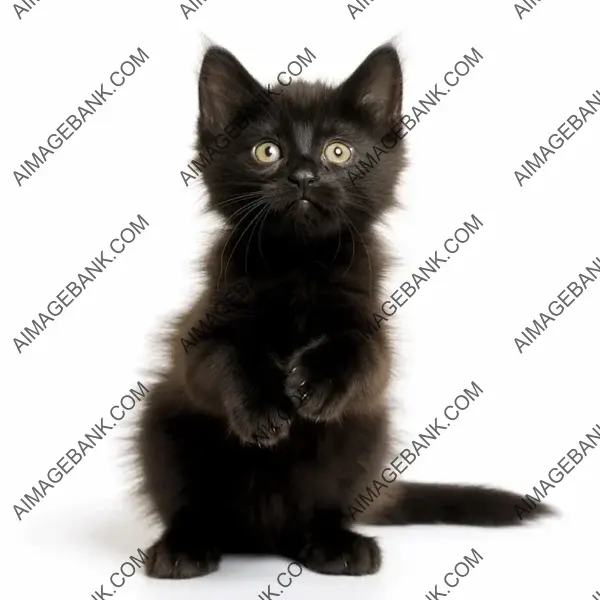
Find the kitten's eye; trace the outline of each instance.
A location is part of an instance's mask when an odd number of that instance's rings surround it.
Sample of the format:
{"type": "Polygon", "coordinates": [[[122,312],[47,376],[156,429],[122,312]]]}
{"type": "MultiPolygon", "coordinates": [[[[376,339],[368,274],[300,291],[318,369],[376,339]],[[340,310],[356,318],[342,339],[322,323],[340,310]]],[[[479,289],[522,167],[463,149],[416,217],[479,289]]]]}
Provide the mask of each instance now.
{"type": "Polygon", "coordinates": [[[350,159],[352,155],[352,151],[350,147],[345,144],[341,142],[333,142],[326,147],[324,151],[324,155],[326,159],[330,162],[338,164],[342,164],[346,162],[350,159]]]}
{"type": "Polygon", "coordinates": [[[273,163],[280,159],[281,155],[281,151],[279,147],[272,142],[264,142],[259,144],[254,148],[253,152],[255,157],[259,162],[264,163],[273,163]]]}

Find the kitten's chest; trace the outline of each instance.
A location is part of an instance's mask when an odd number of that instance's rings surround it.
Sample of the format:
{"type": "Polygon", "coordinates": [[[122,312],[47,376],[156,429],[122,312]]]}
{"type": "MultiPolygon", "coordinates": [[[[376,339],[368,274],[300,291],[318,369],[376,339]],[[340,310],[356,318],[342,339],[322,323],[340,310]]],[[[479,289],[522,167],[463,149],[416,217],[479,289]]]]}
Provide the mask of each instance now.
{"type": "Polygon", "coordinates": [[[291,289],[284,301],[289,313],[288,318],[292,324],[292,327],[300,334],[307,333],[314,328],[319,328],[321,319],[319,307],[323,308],[326,301],[326,295],[319,287],[300,283],[291,289]]]}
{"type": "Polygon", "coordinates": [[[343,301],[342,296],[336,289],[298,281],[282,287],[270,294],[263,300],[262,320],[262,332],[267,333],[278,349],[284,352],[294,350],[299,346],[323,334],[332,325],[332,318],[343,301]]]}

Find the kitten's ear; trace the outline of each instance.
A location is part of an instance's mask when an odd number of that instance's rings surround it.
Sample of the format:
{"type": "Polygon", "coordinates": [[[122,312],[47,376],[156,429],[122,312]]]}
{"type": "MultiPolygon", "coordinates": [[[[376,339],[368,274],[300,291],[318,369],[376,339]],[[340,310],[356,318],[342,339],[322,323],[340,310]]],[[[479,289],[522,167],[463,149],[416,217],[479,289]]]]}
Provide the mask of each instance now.
{"type": "Polygon", "coordinates": [[[241,107],[254,98],[264,92],[262,87],[230,52],[220,46],[212,46],[205,54],[200,70],[199,85],[200,121],[208,130],[221,129],[232,121],[241,107]]]}
{"type": "Polygon", "coordinates": [[[402,94],[403,90],[401,65],[397,51],[391,44],[385,44],[375,49],[369,55],[346,81],[339,86],[343,102],[350,102],[353,106],[366,111],[376,123],[385,124],[397,123],[401,116],[402,94]]]}

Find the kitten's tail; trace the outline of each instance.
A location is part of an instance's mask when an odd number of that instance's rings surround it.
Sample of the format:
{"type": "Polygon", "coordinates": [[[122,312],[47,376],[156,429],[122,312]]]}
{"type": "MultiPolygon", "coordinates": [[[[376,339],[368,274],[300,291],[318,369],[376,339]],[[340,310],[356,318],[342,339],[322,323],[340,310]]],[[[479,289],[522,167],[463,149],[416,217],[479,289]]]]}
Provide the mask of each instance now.
{"type": "Polygon", "coordinates": [[[374,503],[372,509],[354,517],[358,522],[373,524],[418,524],[439,523],[484,526],[497,526],[518,525],[525,521],[533,520],[546,515],[557,514],[554,508],[544,504],[527,503],[515,493],[497,489],[466,485],[405,482],[398,486],[396,497],[393,502],[379,509],[374,503]]]}

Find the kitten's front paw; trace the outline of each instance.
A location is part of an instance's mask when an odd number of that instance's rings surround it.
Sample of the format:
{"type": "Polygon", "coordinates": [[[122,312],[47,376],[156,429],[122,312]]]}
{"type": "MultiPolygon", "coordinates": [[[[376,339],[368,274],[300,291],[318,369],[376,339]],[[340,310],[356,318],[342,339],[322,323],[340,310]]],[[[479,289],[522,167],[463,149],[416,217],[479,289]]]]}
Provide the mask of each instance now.
{"type": "Polygon", "coordinates": [[[285,393],[298,408],[298,414],[303,417],[315,421],[334,419],[342,409],[342,402],[343,394],[334,387],[334,382],[330,375],[334,369],[328,363],[328,358],[323,339],[319,339],[310,345],[295,352],[288,361],[285,385],[285,393]]]}
{"type": "Polygon", "coordinates": [[[288,373],[285,382],[285,393],[298,409],[298,415],[318,421],[321,410],[330,394],[331,386],[327,381],[323,382],[319,385],[315,383],[309,368],[305,365],[301,354],[293,356],[290,361],[288,373]]]}
{"type": "Polygon", "coordinates": [[[283,407],[271,407],[253,410],[247,407],[240,406],[232,411],[230,419],[231,427],[243,443],[263,447],[272,447],[288,436],[292,417],[291,411],[283,407]]]}

